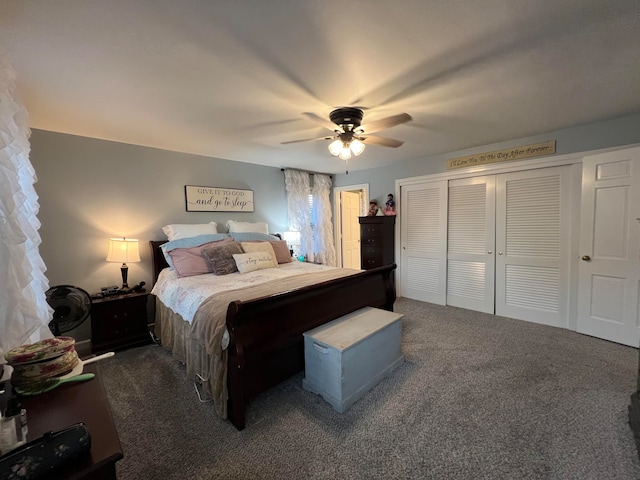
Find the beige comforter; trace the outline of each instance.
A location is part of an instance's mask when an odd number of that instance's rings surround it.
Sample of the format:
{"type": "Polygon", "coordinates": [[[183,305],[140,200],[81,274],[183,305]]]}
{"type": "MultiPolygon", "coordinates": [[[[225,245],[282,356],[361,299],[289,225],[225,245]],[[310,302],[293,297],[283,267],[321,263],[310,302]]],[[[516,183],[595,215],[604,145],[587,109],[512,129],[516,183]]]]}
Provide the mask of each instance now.
{"type": "Polygon", "coordinates": [[[215,403],[217,413],[225,419],[227,412],[227,351],[222,348],[222,340],[226,325],[226,316],[228,305],[234,301],[246,301],[288,291],[334,279],[356,274],[360,270],[346,269],[332,269],[319,272],[292,276],[277,281],[215,294],[203,302],[197,310],[191,325],[183,320],[179,326],[175,317],[182,318],[167,308],[160,307],[162,344],[173,350],[177,348],[186,350],[177,357],[186,362],[189,376],[196,373],[208,380],[209,388],[205,388],[215,403]],[[187,345],[183,347],[178,346],[183,340],[187,345]],[[207,356],[208,360],[199,359],[203,354],[207,356]],[[190,338],[181,340],[182,335],[190,338]],[[194,350],[202,350],[196,354],[194,350]],[[169,321],[173,325],[166,325],[169,321]],[[195,364],[200,364],[199,369],[195,364]]]}

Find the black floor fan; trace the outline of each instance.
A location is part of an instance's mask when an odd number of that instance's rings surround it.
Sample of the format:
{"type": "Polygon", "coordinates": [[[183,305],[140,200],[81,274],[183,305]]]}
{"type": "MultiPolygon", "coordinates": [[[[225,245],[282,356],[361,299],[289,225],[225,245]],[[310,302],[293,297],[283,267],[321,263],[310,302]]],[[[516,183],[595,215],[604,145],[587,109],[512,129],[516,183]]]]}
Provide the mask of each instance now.
{"type": "Polygon", "coordinates": [[[92,303],[90,294],[81,288],[69,285],[52,286],[46,293],[46,297],[47,303],[54,309],[53,318],[49,323],[49,327],[54,336],[59,336],[78,327],[89,317],[92,303]]]}

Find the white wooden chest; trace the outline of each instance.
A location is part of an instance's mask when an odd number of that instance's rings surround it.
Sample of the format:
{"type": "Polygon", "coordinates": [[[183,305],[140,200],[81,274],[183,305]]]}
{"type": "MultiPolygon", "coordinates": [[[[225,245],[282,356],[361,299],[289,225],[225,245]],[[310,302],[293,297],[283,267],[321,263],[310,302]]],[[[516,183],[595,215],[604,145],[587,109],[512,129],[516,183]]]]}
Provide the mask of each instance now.
{"type": "Polygon", "coordinates": [[[366,307],[357,311],[339,318],[331,322],[304,333],[305,365],[305,377],[303,381],[303,389],[320,395],[337,411],[342,413],[382,379],[405,361],[401,351],[401,320],[404,315],[370,307],[366,307]]]}

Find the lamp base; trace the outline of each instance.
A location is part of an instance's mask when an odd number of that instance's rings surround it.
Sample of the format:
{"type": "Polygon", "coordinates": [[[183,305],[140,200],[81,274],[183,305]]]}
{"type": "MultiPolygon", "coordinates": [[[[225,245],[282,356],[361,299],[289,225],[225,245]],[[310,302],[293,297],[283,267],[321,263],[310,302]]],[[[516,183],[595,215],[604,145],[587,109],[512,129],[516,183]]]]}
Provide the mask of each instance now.
{"type": "Polygon", "coordinates": [[[128,273],[128,266],[124,262],[121,267],[122,281],[123,282],[122,286],[122,290],[126,290],[129,288],[128,285],[127,281],[128,273]]]}

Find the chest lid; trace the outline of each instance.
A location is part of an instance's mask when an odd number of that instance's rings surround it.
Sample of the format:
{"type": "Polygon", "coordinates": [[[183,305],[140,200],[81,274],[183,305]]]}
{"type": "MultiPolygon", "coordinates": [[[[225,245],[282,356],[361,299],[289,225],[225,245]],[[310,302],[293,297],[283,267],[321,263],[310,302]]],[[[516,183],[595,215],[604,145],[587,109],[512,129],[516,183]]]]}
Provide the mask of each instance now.
{"type": "Polygon", "coordinates": [[[335,348],[339,350],[345,350],[360,342],[393,323],[400,320],[404,315],[397,313],[371,307],[366,307],[346,315],[326,324],[304,333],[304,337],[310,337],[314,340],[335,348]]]}

